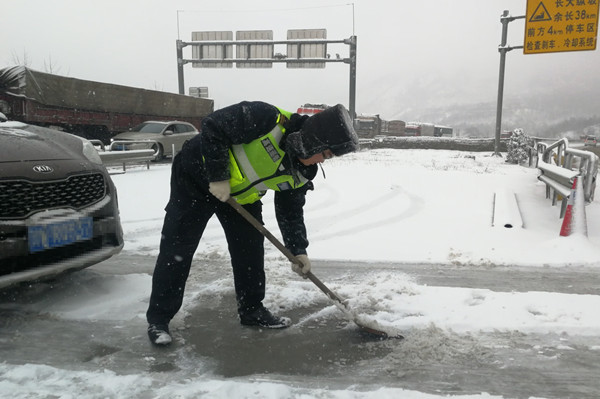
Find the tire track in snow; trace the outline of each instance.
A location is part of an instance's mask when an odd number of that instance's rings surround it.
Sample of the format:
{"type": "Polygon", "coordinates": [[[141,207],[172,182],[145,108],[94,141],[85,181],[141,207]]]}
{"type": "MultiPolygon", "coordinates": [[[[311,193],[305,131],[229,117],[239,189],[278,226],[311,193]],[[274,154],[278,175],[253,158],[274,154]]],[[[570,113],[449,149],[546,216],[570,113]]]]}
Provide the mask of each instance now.
{"type": "MultiPolygon", "coordinates": [[[[357,231],[365,232],[366,231],[380,228],[383,226],[393,224],[421,212],[424,207],[424,203],[423,199],[408,192],[399,186],[392,186],[391,191],[384,195],[378,197],[367,203],[361,204],[351,209],[342,212],[338,211],[319,219],[313,228],[317,232],[311,235],[311,239],[317,240],[356,234],[357,231]],[[356,224],[349,228],[345,228],[334,231],[336,225],[341,222],[345,223],[368,212],[372,212],[372,207],[380,207],[381,205],[403,196],[409,201],[407,207],[391,207],[397,213],[385,215],[378,219],[365,223],[356,224]]],[[[324,211],[326,211],[332,208],[331,206],[324,211]]]]}

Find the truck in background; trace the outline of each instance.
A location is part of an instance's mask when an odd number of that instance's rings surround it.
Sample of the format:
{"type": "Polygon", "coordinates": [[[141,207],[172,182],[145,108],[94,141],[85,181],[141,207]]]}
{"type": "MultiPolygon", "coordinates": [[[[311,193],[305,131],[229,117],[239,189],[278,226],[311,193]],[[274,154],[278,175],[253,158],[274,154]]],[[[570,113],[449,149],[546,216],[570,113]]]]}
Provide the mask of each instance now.
{"type": "Polygon", "coordinates": [[[380,134],[390,136],[405,136],[405,132],[406,124],[404,121],[398,120],[389,120],[391,121],[382,120],[382,126],[380,134]]]}
{"type": "Polygon", "coordinates": [[[311,116],[324,110],[328,108],[329,108],[329,106],[325,104],[313,104],[307,103],[298,108],[296,112],[297,113],[301,115],[307,115],[311,116]]]}
{"type": "MultiPolygon", "coordinates": [[[[452,137],[453,133],[453,128],[446,126],[436,125],[432,123],[416,122],[405,122],[401,120],[389,120],[382,119],[378,113],[377,115],[358,115],[354,120],[354,127],[359,138],[368,139],[377,136],[387,136],[404,137],[419,136],[452,137]]],[[[314,104],[306,103],[298,108],[296,112],[302,115],[313,115],[330,107],[325,104],[314,104]]]]}
{"type": "Polygon", "coordinates": [[[430,123],[416,122],[407,122],[405,129],[406,133],[406,136],[434,136],[435,130],[435,125],[430,123]]]}
{"type": "Polygon", "coordinates": [[[453,137],[453,128],[446,126],[436,125],[431,123],[417,122],[408,122],[405,128],[406,136],[419,136],[448,137],[453,137]]]}
{"type": "Polygon", "coordinates": [[[99,139],[108,144],[112,136],[148,120],[178,120],[188,122],[200,130],[202,118],[212,112],[214,108],[213,100],[125,86],[78,79],[40,72],[21,66],[0,69],[0,110],[10,119],[34,125],[59,128],[89,139],[99,139]]]}
{"type": "Polygon", "coordinates": [[[406,135],[405,130],[406,122],[399,120],[392,120],[390,121],[382,119],[379,115],[368,116],[360,115],[355,120],[355,129],[359,137],[366,138],[372,138],[379,135],[400,137],[406,135]]]}
{"type": "MultiPolygon", "coordinates": [[[[372,116],[358,116],[354,121],[354,127],[357,134],[360,138],[371,138],[382,133],[382,122],[385,122],[377,115],[372,116]]],[[[305,115],[312,116],[330,107],[329,105],[323,104],[316,104],[306,103],[298,108],[296,112],[301,115],[305,115]]]]}
{"type": "Polygon", "coordinates": [[[359,115],[354,120],[354,127],[357,134],[359,138],[372,138],[376,136],[381,134],[382,124],[382,119],[377,115],[359,115]]]}
{"type": "Polygon", "coordinates": [[[439,137],[452,137],[453,135],[453,129],[452,127],[436,125],[434,127],[434,136],[439,137]]]}
{"type": "Polygon", "coordinates": [[[413,137],[417,136],[421,136],[421,126],[412,122],[410,122],[405,125],[405,136],[413,137]]]}

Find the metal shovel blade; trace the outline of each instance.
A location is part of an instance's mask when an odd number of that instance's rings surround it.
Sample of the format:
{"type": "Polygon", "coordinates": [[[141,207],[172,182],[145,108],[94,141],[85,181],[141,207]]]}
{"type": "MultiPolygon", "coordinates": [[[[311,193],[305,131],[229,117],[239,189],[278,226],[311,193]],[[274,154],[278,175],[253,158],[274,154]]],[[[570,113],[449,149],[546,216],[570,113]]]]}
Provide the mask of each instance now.
{"type": "Polygon", "coordinates": [[[375,336],[381,339],[390,338],[396,338],[403,339],[402,335],[395,331],[383,331],[375,320],[368,320],[368,318],[363,315],[358,314],[349,308],[346,302],[340,298],[337,294],[332,291],[311,272],[310,271],[305,275],[309,279],[329,297],[348,319],[356,324],[363,333],[375,336]]]}
{"type": "MultiPolygon", "coordinates": [[[[337,294],[332,291],[310,271],[305,276],[327,295],[346,316],[351,321],[353,321],[359,327],[361,331],[378,337],[382,339],[389,338],[404,338],[399,333],[393,332],[389,333],[381,330],[374,320],[372,323],[365,320],[350,309],[347,305],[337,294]]],[[[300,263],[288,248],[286,248],[278,239],[244,208],[234,200],[231,196],[227,201],[234,209],[259,231],[293,263],[300,264],[300,263]]]]}

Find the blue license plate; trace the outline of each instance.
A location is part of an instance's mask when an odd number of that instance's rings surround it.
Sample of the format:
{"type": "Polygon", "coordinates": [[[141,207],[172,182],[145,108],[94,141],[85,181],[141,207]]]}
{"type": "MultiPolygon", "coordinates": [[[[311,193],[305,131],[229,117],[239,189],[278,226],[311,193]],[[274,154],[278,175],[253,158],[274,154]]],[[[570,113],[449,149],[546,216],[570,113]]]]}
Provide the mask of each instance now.
{"type": "Polygon", "coordinates": [[[47,249],[59,247],[74,243],[79,241],[90,240],[93,236],[93,219],[90,217],[84,217],[77,219],[67,220],[40,225],[28,226],[28,244],[30,253],[39,252],[47,249]]]}

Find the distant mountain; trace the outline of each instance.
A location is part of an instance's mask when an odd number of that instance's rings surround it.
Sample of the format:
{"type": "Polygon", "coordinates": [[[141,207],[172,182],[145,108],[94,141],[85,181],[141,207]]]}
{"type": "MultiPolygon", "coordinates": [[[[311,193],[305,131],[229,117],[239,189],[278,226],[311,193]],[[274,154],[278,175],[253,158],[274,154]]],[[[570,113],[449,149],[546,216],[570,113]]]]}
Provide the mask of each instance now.
{"type": "MultiPolygon", "coordinates": [[[[367,109],[375,110],[382,118],[390,120],[419,121],[451,126],[462,136],[491,137],[495,134],[497,99],[497,81],[473,77],[461,84],[460,76],[447,75],[403,81],[383,78],[372,84],[385,89],[370,94],[371,98],[360,105],[367,109]]],[[[575,79],[562,79],[558,77],[536,76],[528,79],[523,77],[505,90],[502,114],[502,130],[510,130],[523,127],[528,135],[547,137],[561,137],[567,134],[581,135],[596,125],[600,125],[600,85],[580,75],[575,79]]],[[[595,77],[599,74],[595,72],[591,76],[595,77]]]]}
{"type": "MultiPolygon", "coordinates": [[[[528,135],[544,137],[561,137],[570,133],[584,134],[586,129],[600,124],[600,102],[596,100],[566,108],[561,101],[543,100],[536,96],[526,97],[505,99],[502,112],[502,130],[512,130],[516,128],[523,128],[528,135]]],[[[434,123],[453,127],[463,136],[492,137],[495,133],[497,107],[496,102],[479,103],[455,105],[451,107],[441,107],[420,111],[415,119],[422,121],[430,121],[434,123]]],[[[574,101],[569,104],[574,105],[574,101]]]]}

